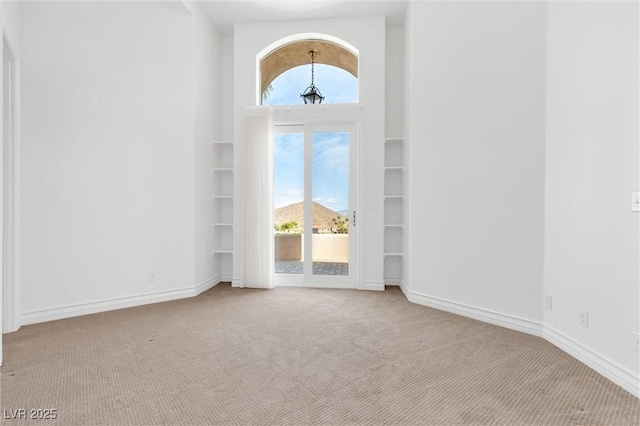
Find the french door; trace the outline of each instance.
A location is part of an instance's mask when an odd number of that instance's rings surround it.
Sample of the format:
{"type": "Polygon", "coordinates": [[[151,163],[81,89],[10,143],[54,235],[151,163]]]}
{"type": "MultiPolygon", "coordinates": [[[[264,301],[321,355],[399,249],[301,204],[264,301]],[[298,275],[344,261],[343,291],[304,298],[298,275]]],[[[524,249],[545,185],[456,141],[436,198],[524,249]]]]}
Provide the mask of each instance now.
{"type": "Polygon", "coordinates": [[[274,219],[275,285],[339,288],[356,288],[357,258],[357,233],[356,190],[357,186],[356,159],[357,138],[355,125],[346,124],[280,125],[274,128],[274,219]]]}

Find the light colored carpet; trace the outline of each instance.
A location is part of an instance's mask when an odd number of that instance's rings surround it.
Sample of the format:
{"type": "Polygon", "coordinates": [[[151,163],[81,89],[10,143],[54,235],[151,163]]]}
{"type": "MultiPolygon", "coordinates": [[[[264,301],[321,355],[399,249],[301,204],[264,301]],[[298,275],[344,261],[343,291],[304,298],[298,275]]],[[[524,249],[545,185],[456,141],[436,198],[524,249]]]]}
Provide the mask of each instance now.
{"type": "MultiPolygon", "coordinates": [[[[18,332],[4,336],[5,363],[1,371],[2,410],[50,408],[58,410],[56,421],[31,421],[40,425],[197,424],[407,424],[430,425],[468,424],[541,425],[619,425],[640,424],[639,400],[542,339],[409,303],[396,287],[383,292],[281,288],[273,290],[235,289],[223,283],[195,298],[139,307],[22,327],[18,332]]],[[[3,424],[23,424],[29,422],[4,420],[3,424]]]]}

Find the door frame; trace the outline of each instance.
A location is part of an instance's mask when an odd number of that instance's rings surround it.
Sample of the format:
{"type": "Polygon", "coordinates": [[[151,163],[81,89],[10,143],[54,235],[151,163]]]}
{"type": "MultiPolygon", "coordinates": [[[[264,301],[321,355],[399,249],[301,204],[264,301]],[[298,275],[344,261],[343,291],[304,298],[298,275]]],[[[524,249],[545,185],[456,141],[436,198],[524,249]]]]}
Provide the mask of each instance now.
{"type": "Polygon", "coordinates": [[[0,176],[2,196],[2,248],[2,263],[0,267],[2,279],[2,313],[0,321],[0,329],[3,334],[16,331],[20,327],[18,307],[19,293],[19,249],[20,209],[19,183],[20,147],[20,64],[10,38],[3,28],[2,35],[3,80],[2,111],[2,151],[0,155],[2,162],[2,172],[0,176]],[[5,182],[4,157],[5,152],[8,156],[7,163],[7,182],[5,182]],[[8,81],[8,99],[5,99],[4,86],[5,77],[8,81]],[[3,75],[7,69],[7,76],[3,75]],[[7,105],[9,110],[4,111],[7,105]]]}
{"type": "MultiPolygon", "coordinates": [[[[306,136],[307,132],[312,133],[318,129],[322,131],[341,131],[340,129],[348,128],[351,133],[350,146],[350,193],[350,199],[349,214],[351,219],[353,212],[357,214],[359,206],[363,206],[363,196],[360,186],[362,181],[364,168],[362,163],[363,123],[362,108],[358,106],[340,106],[323,107],[314,106],[290,107],[273,107],[273,135],[278,127],[302,128],[306,136]]],[[[278,274],[278,279],[273,278],[277,286],[288,286],[318,288],[333,288],[356,289],[362,288],[360,283],[364,276],[362,257],[363,249],[363,238],[358,229],[362,228],[362,221],[357,218],[356,230],[353,237],[354,241],[350,241],[350,251],[349,280],[347,284],[323,279],[306,282],[304,278],[307,274],[302,274],[297,277],[292,274],[278,274]],[[352,266],[351,261],[352,252],[355,258],[352,266]]]]}

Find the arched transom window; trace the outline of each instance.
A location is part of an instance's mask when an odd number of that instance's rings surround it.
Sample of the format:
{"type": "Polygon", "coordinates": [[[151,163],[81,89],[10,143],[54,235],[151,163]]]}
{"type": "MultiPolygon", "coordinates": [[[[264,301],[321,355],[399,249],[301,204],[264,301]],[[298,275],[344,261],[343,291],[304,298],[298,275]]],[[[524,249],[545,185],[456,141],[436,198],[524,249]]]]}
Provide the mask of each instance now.
{"type": "Polygon", "coordinates": [[[314,84],[321,91],[325,98],[324,103],[349,103],[358,102],[358,56],[339,44],[324,40],[313,39],[293,42],[280,46],[264,56],[260,62],[260,88],[262,105],[287,105],[304,103],[300,96],[311,82],[311,60],[310,51],[315,51],[314,59],[315,63],[314,84]]]}

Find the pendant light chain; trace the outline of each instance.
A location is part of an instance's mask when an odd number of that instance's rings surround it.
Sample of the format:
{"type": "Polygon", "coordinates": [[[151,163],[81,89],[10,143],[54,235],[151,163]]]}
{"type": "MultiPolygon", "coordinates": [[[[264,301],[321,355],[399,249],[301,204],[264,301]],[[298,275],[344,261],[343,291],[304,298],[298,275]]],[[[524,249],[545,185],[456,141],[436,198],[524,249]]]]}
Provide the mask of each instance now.
{"type": "Polygon", "coordinates": [[[314,83],[314,67],[315,51],[312,51],[310,52],[311,56],[312,64],[311,62],[312,67],[311,72],[311,84],[313,87],[314,83]]]}
{"type": "Polygon", "coordinates": [[[310,50],[309,53],[311,57],[311,84],[307,88],[304,93],[300,95],[303,99],[305,104],[313,104],[317,103],[320,104],[324,99],[319,90],[315,86],[314,82],[315,76],[315,56],[318,52],[315,50],[310,50]]]}

